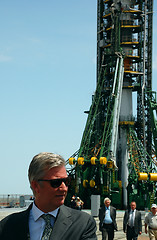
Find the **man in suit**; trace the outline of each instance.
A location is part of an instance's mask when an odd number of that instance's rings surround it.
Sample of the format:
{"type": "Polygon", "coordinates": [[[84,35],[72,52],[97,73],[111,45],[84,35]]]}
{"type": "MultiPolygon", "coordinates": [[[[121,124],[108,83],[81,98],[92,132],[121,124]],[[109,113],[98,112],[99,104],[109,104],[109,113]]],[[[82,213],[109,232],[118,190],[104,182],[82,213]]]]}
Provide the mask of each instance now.
{"type": "Polygon", "coordinates": [[[110,205],[111,201],[109,198],[105,198],[104,201],[104,205],[99,210],[99,221],[100,219],[99,225],[99,229],[102,233],[102,239],[104,240],[108,239],[109,240],[113,240],[114,238],[114,230],[118,231],[117,230],[116,215],[116,209],[112,206],[110,205]]]}
{"type": "Polygon", "coordinates": [[[131,210],[126,210],[124,215],[123,222],[123,230],[126,234],[127,238],[127,240],[137,240],[139,233],[141,236],[142,231],[142,227],[141,214],[137,209],[136,211],[136,202],[132,201],[130,205],[131,210]]]}
{"type": "Polygon", "coordinates": [[[49,240],[86,240],[84,239],[96,240],[96,225],[95,221],[92,216],[84,212],[79,211],[69,208],[64,205],[64,201],[67,193],[69,182],[65,166],[65,160],[59,155],[51,153],[40,153],[33,158],[30,164],[28,173],[30,185],[34,193],[35,201],[30,205],[28,209],[22,212],[12,214],[5,218],[0,222],[0,239],[3,240],[49,240]]]}

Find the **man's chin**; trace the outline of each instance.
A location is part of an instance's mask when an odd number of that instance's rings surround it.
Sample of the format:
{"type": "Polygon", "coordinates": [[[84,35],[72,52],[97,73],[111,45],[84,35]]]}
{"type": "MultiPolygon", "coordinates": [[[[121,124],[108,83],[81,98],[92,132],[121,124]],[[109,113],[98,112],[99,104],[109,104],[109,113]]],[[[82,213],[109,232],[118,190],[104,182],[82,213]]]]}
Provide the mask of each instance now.
{"type": "Polygon", "coordinates": [[[65,198],[65,196],[57,196],[57,203],[60,203],[60,205],[64,204],[65,198]]]}

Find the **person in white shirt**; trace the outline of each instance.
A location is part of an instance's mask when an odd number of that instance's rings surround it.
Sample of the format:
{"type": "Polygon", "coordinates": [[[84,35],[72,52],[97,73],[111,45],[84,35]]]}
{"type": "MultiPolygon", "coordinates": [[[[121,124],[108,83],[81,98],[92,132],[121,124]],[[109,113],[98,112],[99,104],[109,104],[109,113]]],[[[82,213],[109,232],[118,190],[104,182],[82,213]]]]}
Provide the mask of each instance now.
{"type": "Polygon", "coordinates": [[[152,204],[151,209],[151,213],[150,211],[147,215],[146,213],[145,220],[145,232],[147,235],[147,231],[149,234],[149,238],[152,240],[156,240],[157,238],[157,206],[156,204],[152,204]]]}
{"type": "Polygon", "coordinates": [[[105,198],[104,200],[104,204],[99,210],[99,221],[100,219],[99,225],[99,229],[102,233],[102,239],[104,240],[108,239],[109,240],[113,240],[114,238],[114,230],[118,231],[117,230],[116,215],[116,208],[110,205],[111,201],[109,198],[105,198]]]}

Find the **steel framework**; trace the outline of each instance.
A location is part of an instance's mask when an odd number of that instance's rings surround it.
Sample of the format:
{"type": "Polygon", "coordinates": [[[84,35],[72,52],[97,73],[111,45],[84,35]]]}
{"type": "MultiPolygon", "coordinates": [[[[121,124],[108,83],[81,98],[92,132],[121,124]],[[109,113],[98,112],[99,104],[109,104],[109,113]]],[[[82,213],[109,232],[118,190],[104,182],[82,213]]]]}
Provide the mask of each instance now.
{"type": "MultiPolygon", "coordinates": [[[[97,87],[92,99],[92,103],[89,112],[79,151],[69,158],[69,162],[72,166],[70,171],[73,181],[73,187],[70,192],[71,194],[78,194],[85,202],[86,207],[90,205],[90,196],[93,194],[100,194],[102,200],[106,195],[111,198],[114,205],[120,208],[126,208],[128,203],[133,199],[138,200],[139,207],[143,208],[149,205],[155,198],[154,192],[156,188],[156,184],[157,176],[148,174],[155,174],[155,165],[152,158],[153,152],[152,135],[157,133],[152,127],[154,122],[154,118],[151,111],[153,109],[152,102],[152,48],[153,0],[125,0],[121,1],[113,0],[97,0],[97,87]],[[133,116],[132,99],[133,92],[136,92],[137,100],[137,109],[136,113],[137,117],[133,116]],[[147,188],[149,195],[143,203],[143,194],[147,188]]],[[[154,139],[155,144],[157,139],[154,139]]]]}

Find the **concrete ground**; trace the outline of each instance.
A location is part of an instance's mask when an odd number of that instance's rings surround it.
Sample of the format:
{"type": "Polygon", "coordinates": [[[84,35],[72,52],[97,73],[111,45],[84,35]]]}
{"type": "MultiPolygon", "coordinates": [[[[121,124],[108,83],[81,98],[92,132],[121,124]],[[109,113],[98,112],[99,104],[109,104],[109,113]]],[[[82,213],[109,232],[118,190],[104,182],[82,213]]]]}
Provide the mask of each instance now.
{"type": "MultiPolygon", "coordinates": [[[[116,219],[118,227],[118,231],[115,232],[115,236],[114,240],[118,240],[117,239],[121,240],[125,240],[126,239],[126,235],[127,234],[123,233],[123,221],[124,211],[117,211],[117,217],[116,219]]],[[[0,220],[4,218],[6,216],[10,214],[15,212],[22,211],[25,209],[23,208],[1,208],[0,211],[0,220]]],[[[149,238],[147,233],[147,236],[144,232],[144,220],[145,212],[141,212],[142,214],[142,232],[141,236],[138,237],[138,240],[148,240],[149,238]]],[[[97,238],[98,240],[102,240],[102,236],[100,231],[99,230],[99,221],[98,217],[94,217],[96,221],[97,225],[97,238]]],[[[90,210],[83,210],[85,211],[90,214],[90,210]]]]}

